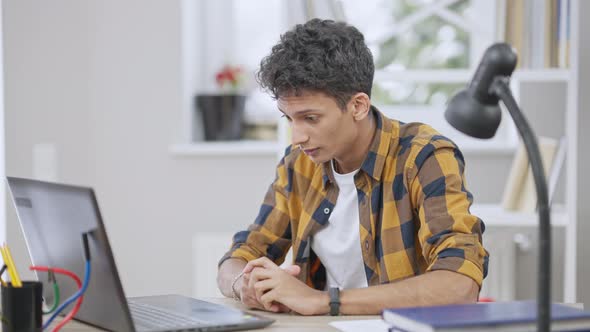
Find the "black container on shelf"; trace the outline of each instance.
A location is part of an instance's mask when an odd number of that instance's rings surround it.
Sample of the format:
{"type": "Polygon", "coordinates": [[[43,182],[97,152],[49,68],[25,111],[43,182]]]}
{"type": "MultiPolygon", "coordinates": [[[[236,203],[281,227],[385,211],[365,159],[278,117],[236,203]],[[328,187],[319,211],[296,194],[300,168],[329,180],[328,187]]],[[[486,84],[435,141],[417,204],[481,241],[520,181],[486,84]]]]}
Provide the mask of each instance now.
{"type": "Polygon", "coordinates": [[[238,140],[242,138],[243,128],[244,106],[245,106],[246,96],[237,94],[200,94],[195,97],[196,108],[201,117],[204,131],[204,137],[206,141],[238,140]]]}

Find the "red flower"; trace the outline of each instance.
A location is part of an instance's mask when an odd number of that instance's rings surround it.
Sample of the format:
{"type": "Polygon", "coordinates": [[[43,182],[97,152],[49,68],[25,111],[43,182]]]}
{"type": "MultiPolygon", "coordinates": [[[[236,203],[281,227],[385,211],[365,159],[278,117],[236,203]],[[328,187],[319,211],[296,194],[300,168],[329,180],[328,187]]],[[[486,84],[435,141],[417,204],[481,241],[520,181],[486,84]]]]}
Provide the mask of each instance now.
{"type": "Polygon", "coordinates": [[[240,78],[242,71],[241,67],[235,66],[225,65],[221,71],[217,73],[215,78],[218,86],[222,89],[226,84],[230,84],[233,88],[237,87],[240,81],[240,78]]]}

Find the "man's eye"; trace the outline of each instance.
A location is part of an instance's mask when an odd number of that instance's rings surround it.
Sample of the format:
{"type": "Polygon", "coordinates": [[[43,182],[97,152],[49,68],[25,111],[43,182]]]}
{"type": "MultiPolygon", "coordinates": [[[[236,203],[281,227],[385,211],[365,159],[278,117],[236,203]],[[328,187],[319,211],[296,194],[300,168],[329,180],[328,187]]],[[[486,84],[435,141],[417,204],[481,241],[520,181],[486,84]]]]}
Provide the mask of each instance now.
{"type": "Polygon", "coordinates": [[[307,116],[306,115],[305,120],[310,121],[316,121],[317,119],[317,117],[315,116],[307,116]]]}

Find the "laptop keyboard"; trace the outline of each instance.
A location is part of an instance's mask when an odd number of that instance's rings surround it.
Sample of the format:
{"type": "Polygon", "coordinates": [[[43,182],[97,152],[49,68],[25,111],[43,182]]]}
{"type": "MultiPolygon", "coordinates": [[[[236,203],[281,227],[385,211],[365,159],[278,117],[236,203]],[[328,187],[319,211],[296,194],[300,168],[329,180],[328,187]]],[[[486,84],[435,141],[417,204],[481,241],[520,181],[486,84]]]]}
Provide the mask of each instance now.
{"type": "Polygon", "coordinates": [[[128,303],[135,326],[137,330],[146,329],[156,329],[160,330],[171,329],[176,329],[182,327],[193,327],[208,323],[206,321],[196,319],[193,317],[178,314],[160,307],[153,306],[148,304],[128,301],[128,303]]]}

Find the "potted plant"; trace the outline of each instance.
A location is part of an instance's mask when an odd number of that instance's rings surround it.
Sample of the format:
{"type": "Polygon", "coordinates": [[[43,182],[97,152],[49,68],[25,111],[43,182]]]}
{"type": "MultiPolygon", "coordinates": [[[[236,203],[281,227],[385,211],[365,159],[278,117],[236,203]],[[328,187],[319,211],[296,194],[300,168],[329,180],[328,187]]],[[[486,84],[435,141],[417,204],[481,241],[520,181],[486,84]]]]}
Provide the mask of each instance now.
{"type": "Polygon", "coordinates": [[[220,92],[216,93],[206,93],[198,94],[195,99],[196,108],[201,117],[206,141],[229,140],[238,140],[242,138],[244,109],[246,99],[246,95],[242,92],[241,87],[244,83],[244,70],[239,66],[226,65],[216,74],[215,79],[220,92]]]}

